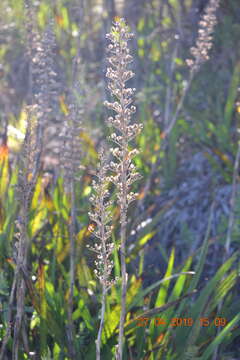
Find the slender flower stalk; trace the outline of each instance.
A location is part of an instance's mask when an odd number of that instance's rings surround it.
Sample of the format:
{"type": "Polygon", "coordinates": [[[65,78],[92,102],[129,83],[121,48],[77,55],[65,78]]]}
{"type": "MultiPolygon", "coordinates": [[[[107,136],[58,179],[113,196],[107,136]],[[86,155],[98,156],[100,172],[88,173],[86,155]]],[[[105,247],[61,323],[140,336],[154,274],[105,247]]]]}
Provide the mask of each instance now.
{"type": "Polygon", "coordinates": [[[80,138],[81,127],[82,123],[81,120],[83,113],[83,103],[77,103],[75,92],[79,94],[83,93],[83,84],[79,84],[78,79],[78,73],[81,73],[80,58],[76,56],[73,66],[73,85],[71,93],[69,95],[69,102],[68,111],[60,137],[62,144],[60,154],[60,166],[63,171],[63,177],[65,181],[65,186],[68,194],[70,203],[70,218],[69,227],[70,249],[70,287],[68,301],[68,350],[70,359],[75,360],[77,356],[74,343],[75,333],[75,327],[73,319],[74,291],[75,275],[75,246],[77,230],[76,199],[75,189],[76,181],[79,180],[77,176],[80,168],[80,161],[82,157],[82,150],[80,138]]]}
{"type": "Polygon", "coordinates": [[[101,313],[101,317],[100,324],[96,341],[96,360],[100,360],[101,338],[104,325],[106,302],[106,297],[108,289],[118,280],[109,280],[113,266],[113,262],[110,258],[114,248],[114,244],[109,241],[112,231],[112,226],[109,225],[112,219],[110,208],[112,204],[112,200],[108,200],[110,194],[108,190],[109,180],[107,173],[110,167],[106,164],[106,160],[103,149],[100,152],[100,162],[98,171],[96,175],[98,181],[93,181],[93,186],[95,194],[91,196],[90,200],[94,207],[94,211],[89,213],[90,218],[97,226],[94,234],[100,241],[92,247],[88,246],[90,250],[94,251],[97,255],[97,259],[95,262],[96,268],[94,271],[101,284],[102,288],[101,313]]]}
{"type": "MultiPolygon", "coordinates": [[[[15,235],[18,239],[16,246],[17,250],[16,259],[16,270],[13,285],[16,289],[12,289],[12,296],[16,291],[16,301],[17,305],[14,329],[13,342],[13,360],[18,360],[19,356],[20,341],[22,328],[23,328],[24,308],[26,286],[22,271],[26,270],[28,259],[28,252],[30,244],[30,240],[28,234],[28,224],[29,208],[34,188],[36,183],[39,170],[37,142],[36,140],[37,136],[36,132],[37,126],[37,114],[36,112],[37,106],[28,106],[28,125],[22,151],[22,167],[19,173],[19,179],[18,188],[20,208],[18,220],[16,222],[19,233],[15,235]]],[[[9,319],[11,318],[11,314],[9,314],[9,319]]]]}
{"type": "MultiPolygon", "coordinates": [[[[199,22],[198,34],[195,46],[190,49],[191,54],[193,57],[193,59],[187,59],[186,62],[190,69],[189,77],[184,88],[181,96],[171,120],[167,125],[161,136],[164,140],[168,137],[177,121],[179,115],[182,110],[186,97],[189,91],[194,78],[204,63],[209,60],[209,53],[213,45],[213,36],[214,28],[217,23],[216,13],[219,6],[220,0],[210,0],[207,6],[203,16],[199,22]]],[[[161,147],[166,147],[166,143],[161,147]]]]}
{"type": "Polygon", "coordinates": [[[116,129],[116,133],[112,133],[111,139],[117,147],[110,149],[113,155],[115,160],[110,163],[110,169],[115,174],[109,178],[115,185],[117,189],[117,197],[120,208],[120,220],[121,226],[120,233],[121,275],[122,279],[121,294],[121,309],[119,331],[119,336],[116,356],[117,360],[121,360],[123,355],[124,329],[124,325],[126,314],[127,273],[126,268],[126,250],[127,228],[127,213],[129,205],[136,198],[136,194],[129,190],[133,182],[140,178],[132,161],[133,157],[139,153],[137,149],[130,150],[130,143],[140,132],[142,128],[142,124],[131,123],[131,116],[136,110],[135,106],[131,105],[133,101],[132,97],[136,89],[126,87],[126,82],[134,76],[134,73],[128,69],[129,64],[134,60],[129,53],[128,42],[133,36],[129,31],[124,19],[119,19],[112,28],[111,33],[106,35],[107,39],[112,43],[107,47],[110,54],[108,60],[111,66],[107,70],[106,76],[109,78],[108,88],[111,94],[117,100],[113,102],[104,102],[105,106],[114,111],[117,115],[108,118],[108,124],[116,129]]]}
{"type": "Polygon", "coordinates": [[[13,351],[12,360],[18,360],[21,341],[25,343],[24,336],[24,311],[26,288],[25,280],[22,273],[26,271],[28,260],[28,252],[31,242],[28,233],[29,214],[30,206],[34,190],[40,170],[40,162],[42,154],[43,144],[43,131],[45,120],[45,114],[50,111],[50,95],[54,93],[52,86],[56,74],[52,71],[51,50],[52,39],[48,30],[42,40],[34,26],[35,13],[30,3],[26,0],[26,12],[29,19],[26,26],[29,61],[30,67],[29,66],[30,105],[26,108],[27,116],[27,125],[25,137],[20,158],[21,166],[19,172],[18,190],[19,204],[19,215],[16,224],[19,231],[16,235],[17,241],[15,245],[16,249],[16,253],[15,257],[16,267],[9,303],[8,320],[7,329],[0,352],[0,360],[4,359],[4,355],[9,338],[11,334],[11,321],[13,317],[13,307],[14,299],[16,302],[16,313],[13,334],[13,351]],[[38,89],[38,93],[33,96],[33,85],[37,85],[38,89]]]}

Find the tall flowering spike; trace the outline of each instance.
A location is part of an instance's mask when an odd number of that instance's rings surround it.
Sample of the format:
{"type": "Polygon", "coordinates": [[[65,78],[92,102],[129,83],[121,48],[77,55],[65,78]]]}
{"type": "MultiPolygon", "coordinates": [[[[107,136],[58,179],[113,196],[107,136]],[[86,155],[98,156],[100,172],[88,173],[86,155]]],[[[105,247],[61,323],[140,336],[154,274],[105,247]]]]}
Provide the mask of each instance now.
{"type": "Polygon", "coordinates": [[[68,339],[69,359],[76,359],[76,354],[74,345],[75,329],[73,317],[74,301],[75,268],[75,245],[77,229],[77,222],[76,199],[75,186],[76,180],[80,180],[77,176],[81,167],[80,163],[82,159],[82,149],[80,135],[82,128],[82,124],[81,120],[83,115],[84,103],[82,100],[84,91],[84,86],[83,82],[79,82],[79,76],[83,77],[82,71],[82,67],[80,63],[80,58],[76,57],[73,64],[74,74],[72,77],[73,84],[68,97],[67,96],[68,107],[66,107],[66,114],[59,138],[60,142],[59,150],[59,163],[63,174],[65,189],[69,196],[70,206],[69,236],[70,242],[70,285],[68,303],[68,339]],[[77,101],[77,96],[81,97],[81,101],[77,101]]]}
{"type": "Polygon", "coordinates": [[[112,28],[111,33],[106,35],[107,39],[112,43],[108,45],[108,50],[110,54],[108,59],[110,66],[107,70],[106,76],[109,78],[108,88],[111,94],[114,98],[113,102],[106,101],[105,104],[109,109],[115,112],[114,117],[108,117],[108,123],[113,126],[116,130],[110,137],[116,146],[111,151],[115,160],[110,163],[110,169],[115,174],[111,177],[111,181],[116,185],[118,202],[120,207],[120,219],[121,227],[120,231],[121,245],[121,285],[121,309],[119,329],[119,336],[116,356],[117,360],[121,360],[123,353],[124,331],[124,325],[126,314],[126,301],[127,283],[126,260],[127,212],[129,204],[136,198],[136,194],[130,191],[131,185],[140,177],[132,160],[134,156],[139,152],[136,149],[130,150],[130,143],[141,131],[143,125],[131,122],[131,116],[135,113],[136,109],[132,104],[133,100],[133,95],[136,89],[132,88],[126,86],[127,81],[133,77],[134,73],[129,69],[129,65],[133,60],[128,48],[128,41],[134,36],[129,31],[124,19],[118,19],[112,28]]]}
{"type": "Polygon", "coordinates": [[[206,8],[205,13],[201,19],[199,23],[198,38],[197,36],[196,46],[192,47],[190,51],[194,59],[188,59],[187,62],[188,66],[191,68],[191,72],[197,72],[202,64],[209,59],[209,52],[212,47],[212,42],[213,38],[212,35],[215,26],[217,22],[216,16],[216,12],[219,6],[220,0],[210,0],[208,5],[206,8]]]}

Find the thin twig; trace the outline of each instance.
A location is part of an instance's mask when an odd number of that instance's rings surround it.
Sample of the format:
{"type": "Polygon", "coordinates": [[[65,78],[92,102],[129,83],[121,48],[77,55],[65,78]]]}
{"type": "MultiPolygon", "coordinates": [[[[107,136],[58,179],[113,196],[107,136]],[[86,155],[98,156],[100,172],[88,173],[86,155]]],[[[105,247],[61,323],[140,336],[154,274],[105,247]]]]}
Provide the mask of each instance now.
{"type": "Polygon", "coordinates": [[[187,94],[189,90],[194,77],[195,72],[190,72],[189,78],[183,90],[183,92],[179,101],[177,105],[177,107],[173,115],[171,120],[164,131],[163,132],[161,136],[164,140],[169,135],[175,124],[178,118],[181,111],[187,94]]]}

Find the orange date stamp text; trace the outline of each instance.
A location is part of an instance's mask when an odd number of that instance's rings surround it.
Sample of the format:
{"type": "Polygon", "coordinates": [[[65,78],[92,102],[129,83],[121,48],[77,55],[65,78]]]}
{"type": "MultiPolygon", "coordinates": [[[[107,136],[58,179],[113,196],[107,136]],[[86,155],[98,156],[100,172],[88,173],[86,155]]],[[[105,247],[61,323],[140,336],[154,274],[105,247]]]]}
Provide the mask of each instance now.
{"type": "MultiPolygon", "coordinates": [[[[189,327],[194,325],[193,324],[197,321],[199,322],[201,327],[207,327],[212,325],[218,327],[224,327],[227,323],[227,322],[226,318],[222,317],[217,317],[213,319],[210,320],[209,318],[205,317],[200,318],[194,321],[193,318],[189,317],[185,318],[179,317],[171,318],[171,319],[168,326],[175,327],[185,326],[189,327]]],[[[162,326],[167,324],[167,323],[166,319],[158,317],[153,318],[145,317],[141,317],[136,320],[136,326],[141,327],[145,327],[153,323],[155,327],[156,326],[162,326]]]]}

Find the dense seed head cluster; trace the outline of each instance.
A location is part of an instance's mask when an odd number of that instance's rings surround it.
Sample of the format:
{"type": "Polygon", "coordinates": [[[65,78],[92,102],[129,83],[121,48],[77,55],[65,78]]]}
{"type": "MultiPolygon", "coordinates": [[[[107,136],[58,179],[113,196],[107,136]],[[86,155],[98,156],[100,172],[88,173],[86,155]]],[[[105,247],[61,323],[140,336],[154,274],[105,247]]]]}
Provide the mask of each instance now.
{"type": "Polygon", "coordinates": [[[83,168],[80,164],[83,155],[82,142],[80,136],[83,130],[82,125],[82,120],[86,106],[86,100],[85,72],[83,64],[82,64],[79,56],[76,56],[73,63],[72,76],[72,86],[66,98],[67,108],[67,113],[64,120],[61,132],[59,137],[61,142],[59,149],[59,161],[60,167],[63,172],[63,177],[65,181],[66,190],[67,190],[71,180],[79,180],[78,176],[79,170],[83,168]]]}
{"type": "Polygon", "coordinates": [[[57,164],[56,153],[58,152],[59,142],[58,134],[59,134],[59,127],[62,126],[59,108],[59,103],[60,83],[58,78],[55,52],[56,54],[56,44],[54,30],[54,21],[50,19],[42,35],[36,25],[36,11],[33,4],[25,0],[26,4],[26,16],[30,19],[26,24],[27,50],[29,69],[29,74],[28,103],[36,107],[37,125],[37,146],[39,154],[38,157],[38,162],[44,169],[51,153],[54,156],[49,159],[57,164]]]}
{"type": "Polygon", "coordinates": [[[31,198],[37,179],[39,169],[38,158],[37,135],[37,105],[33,105],[26,107],[27,119],[27,128],[25,138],[22,146],[22,150],[20,156],[21,167],[19,171],[19,179],[17,189],[17,193],[20,203],[25,204],[25,207],[28,207],[30,202],[31,198]]]}
{"type": "Polygon", "coordinates": [[[69,107],[69,114],[65,120],[60,138],[62,140],[61,149],[59,153],[60,157],[59,161],[60,163],[60,167],[64,173],[63,175],[66,185],[70,179],[77,180],[77,173],[80,168],[80,162],[82,151],[80,137],[81,128],[81,124],[77,117],[73,114],[75,113],[74,104],[69,107]]]}
{"type": "Polygon", "coordinates": [[[120,205],[121,211],[126,211],[127,207],[135,198],[135,194],[129,191],[130,185],[140,177],[136,170],[136,168],[132,161],[133,157],[139,153],[136,149],[129,151],[129,144],[141,131],[143,124],[131,123],[131,116],[135,113],[136,109],[132,104],[133,100],[133,95],[137,89],[126,87],[126,82],[132,78],[134,74],[128,67],[133,60],[128,47],[128,41],[134,36],[129,31],[124,19],[119,19],[114,25],[110,34],[105,35],[111,42],[108,46],[108,50],[110,54],[108,60],[111,66],[107,70],[106,76],[109,79],[108,88],[111,94],[116,100],[112,102],[105,101],[104,105],[116,113],[114,117],[110,116],[106,122],[117,130],[109,138],[115,143],[116,147],[111,149],[111,151],[116,161],[110,162],[110,169],[116,174],[109,178],[114,183],[118,189],[118,201],[120,205]],[[125,205],[122,203],[126,199],[125,205]]]}
{"type": "Polygon", "coordinates": [[[114,249],[114,244],[109,240],[111,236],[112,232],[112,226],[108,224],[111,223],[112,219],[111,209],[112,201],[108,199],[110,195],[108,189],[109,183],[109,179],[107,173],[109,169],[109,165],[106,164],[106,158],[104,154],[103,148],[100,152],[100,161],[96,175],[97,181],[94,181],[93,184],[94,193],[91,197],[90,200],[93,206],[93,211],[89,212],[89,216],[96,225],[96,229],[92,233],[100,240],[92,246],[87,246],[97,254],[97,260],[95,261],[96,269],[94,270],[95,274],[102,284],[104,284],[108,287],[114,284],[117,279],[113,280],[109,280],[112,270],[113,266],[113,262],[110,257],[114,249]]]}
{"type": "Polygon", "coordinates": [[[215,26],[217,22],[216,16],[216,12],[219,6],[219,0],[210,0],[210,1],[205,11],[205,13],[199,23],[198,38],[197,36],[196,46],[192,47],[190,51],[194,59],[188,59],[187,62],[188,66],[190,67],[192,72],[197,72],[202,64],[209,59],[209,52],[212,47],[213,43],[213,39],[212,34],[215,26]]]}
{"type": "Polygon", "coordinates": [[[56,79],[57,75],[54,69],[55,69],[53,53],[56,47],[55,38],[53,30],[53,22],[50,22],[45,31],[41,40],[36,43],[34,56],[32,60],[33,64],[33,71],[34,83],[36,84],[36,88],[34,90],[36,103],[38,103],[40,110],[41,121],[46,123],[49,119],[49,114],[54,111],[54,106],[57,107],[58,105],[56,101],[58,93],[58,84],[56,79]]]}
{"type": "MultiPolygon", "coordinates": [[[[78,104],[75,96],[72,91],[68,98],[69,105],[68,108],[68,113],[63,124],[62,130],[60,134],[61,145],[59,154],[60,158],[59,159],[60,167],[64,173],[65,184],[68,185],[70,179],[77,180],[77,174],[80,168],[80,162],[82,155],[82,150],[80,138],[80,134],[82,130],[82,125],[83,107],[78,104]]],[[[74,91],[78,88],[77,84],[74,84],[73,89],[74,91]]]]}
{"type": "Polygon", "coordinates": [[[36,25],[37,21],[37,14],[33,4],[27,0],[25,0],[25,7],[26,17],[29,19],[26,24],[27,53],[29,60],[29,86],[30,94],[32,97],[30,100],[31,104],[38,104],[39,107],[38,112],[38,116],[42,124],[48,120],[50,120],[50,114],[58,107],[57,94],[58,96],[59,85],[57,81],[57,74],[55,71],[55,60],[54,53],[56,48],[56,44],[54,30],[54,21],[50,19],[42,35],[36,25]]]}

